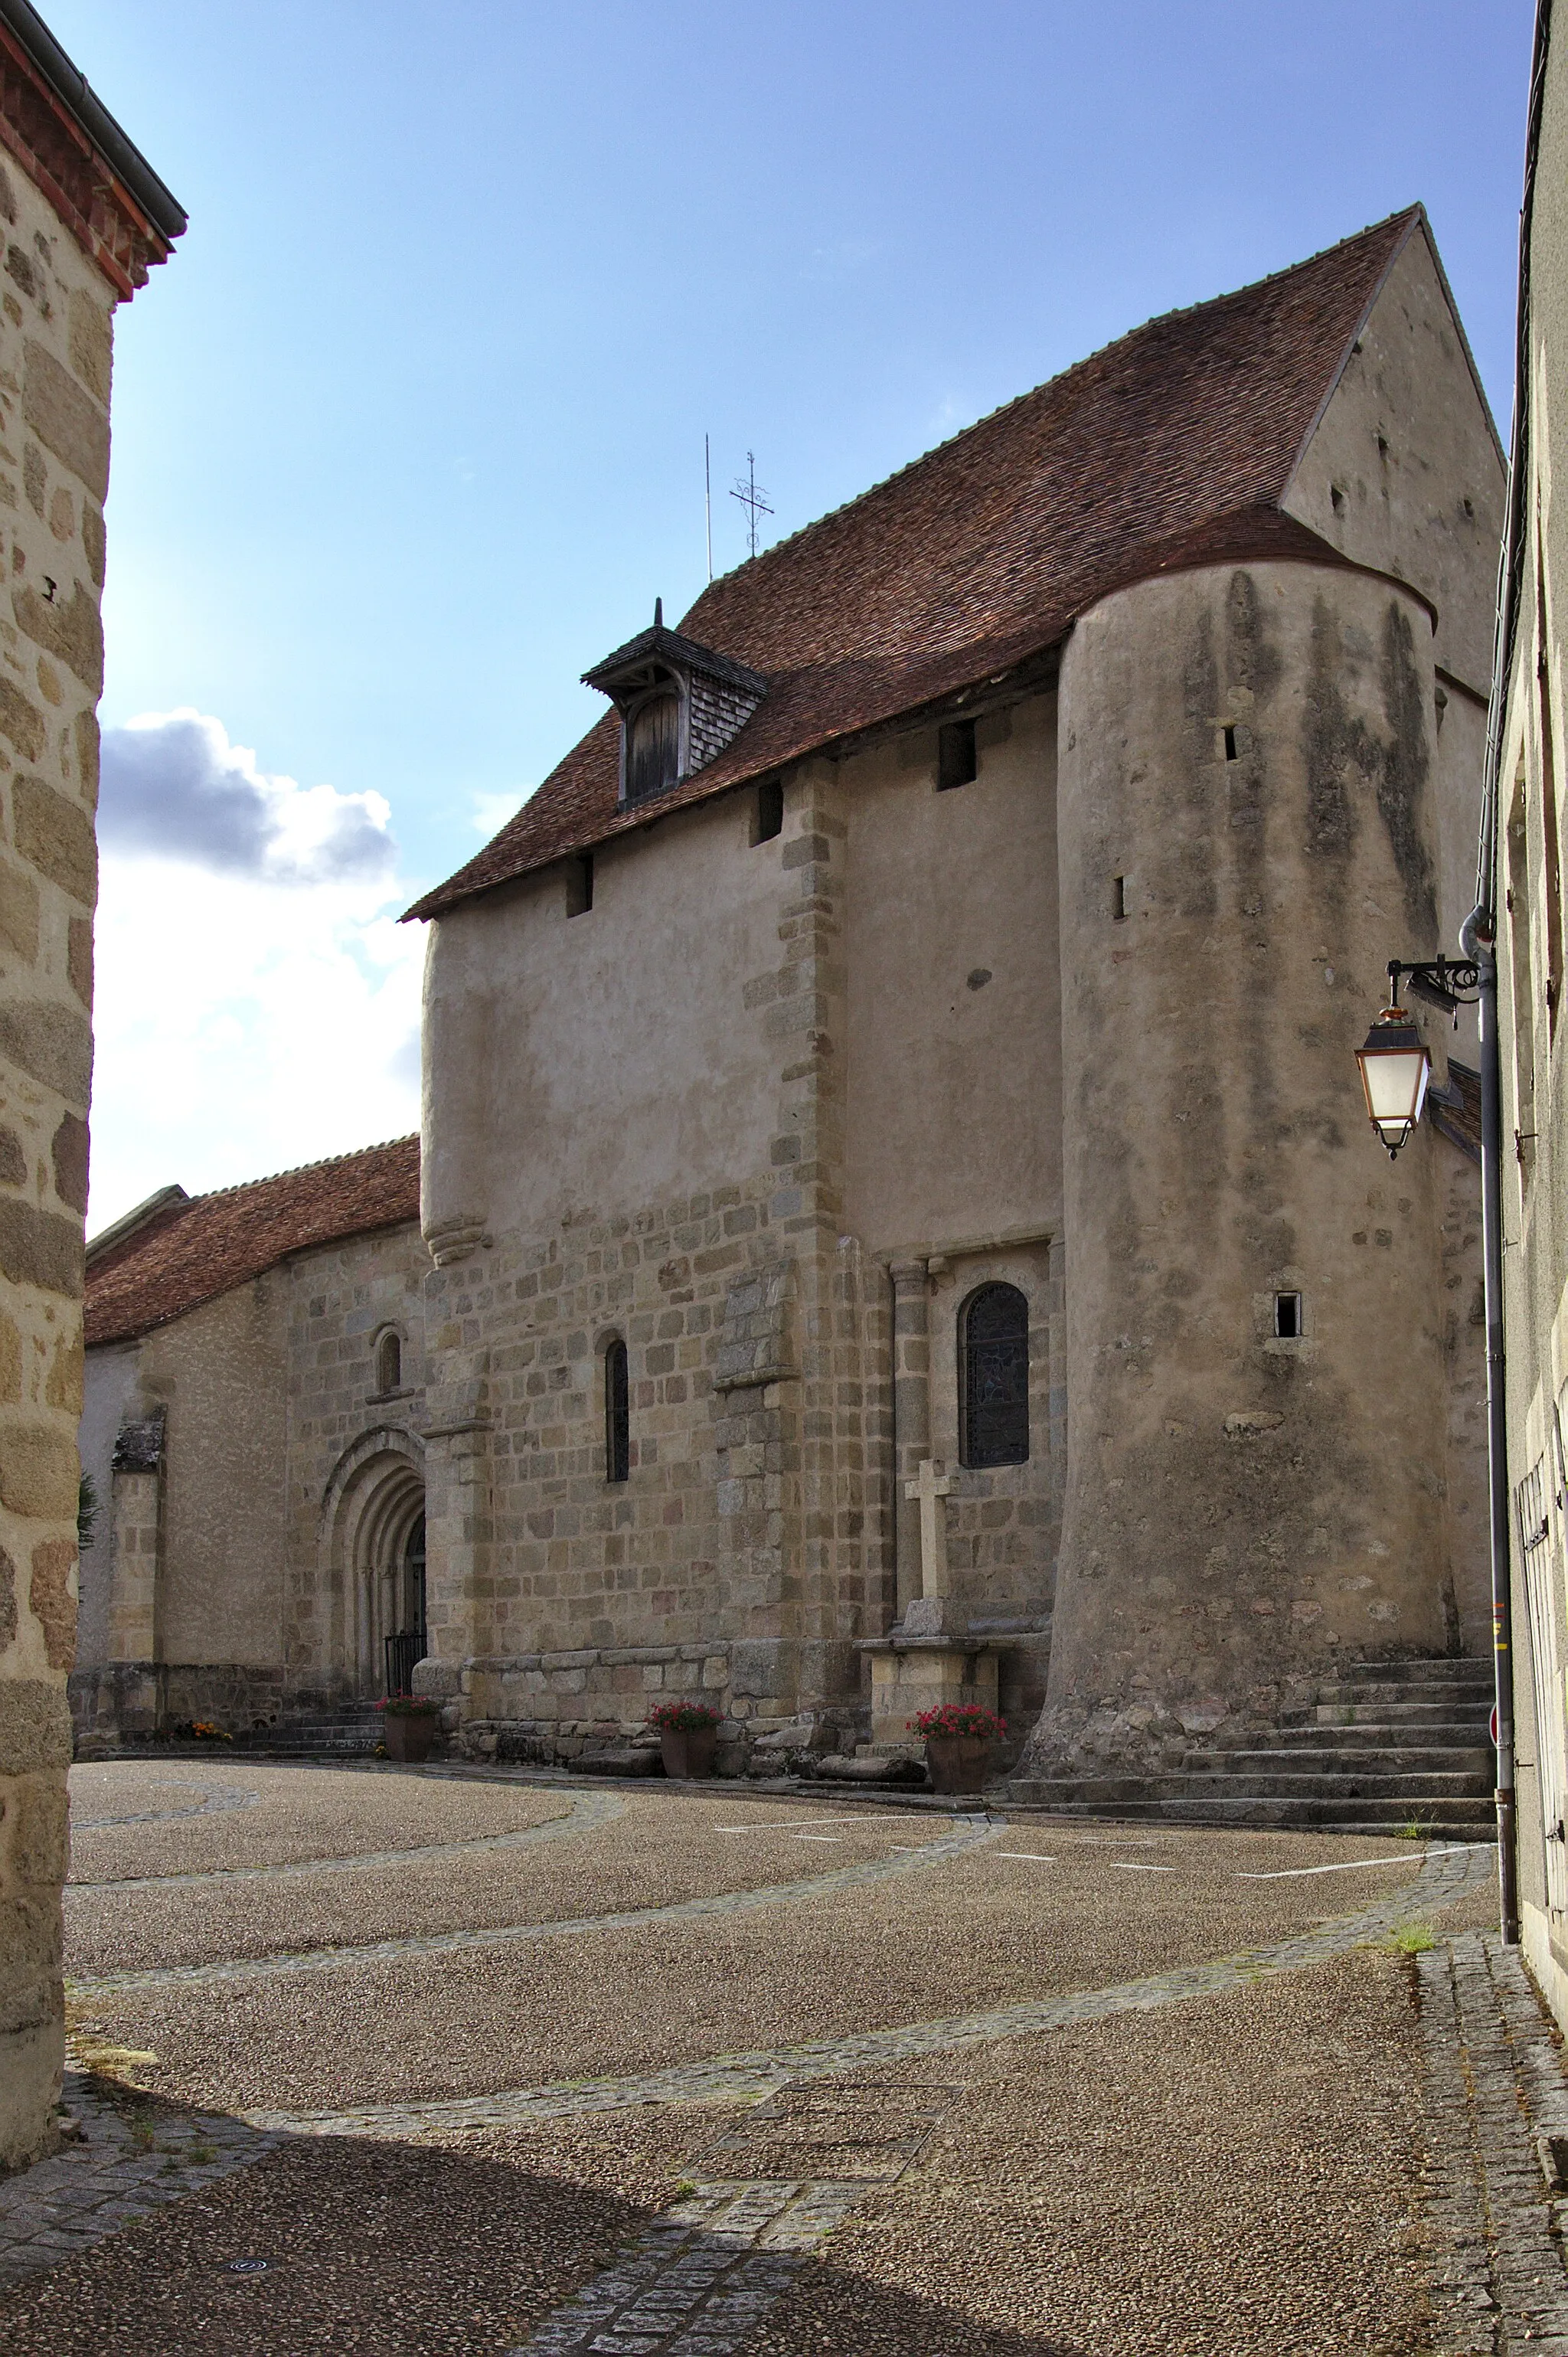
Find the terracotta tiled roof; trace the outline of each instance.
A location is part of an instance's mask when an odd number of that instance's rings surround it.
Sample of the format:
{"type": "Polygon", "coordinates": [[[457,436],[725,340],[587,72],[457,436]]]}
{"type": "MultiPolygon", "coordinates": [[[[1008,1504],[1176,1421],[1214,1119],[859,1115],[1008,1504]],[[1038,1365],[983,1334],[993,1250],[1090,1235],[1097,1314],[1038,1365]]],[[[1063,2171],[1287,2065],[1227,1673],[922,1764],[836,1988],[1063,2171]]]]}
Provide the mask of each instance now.
{"type": "MultiPolygon", "coordinates": [[[[856,500],[710,586],[682,621],[682,634],[767,674],[768,697],[717,760],[659,799],[659,813],[679,807],[1007,673],[1061,641],[1076,616],[1112,589],[1165,568],[1274,553],[1339,562],[1331,549],[1279,510],[1297,457],[1393,257],[1425,219],[1419,206],[1240,292],[1156,319],[988,417],[856,500]]],[[[618,720],[612,713],[598,723],[484,850],[408,913],[423,917],[650,820],[650,807],[618,808],[618,720]]]]}
{"type": "Polygon", "coordinates": [[[90,1251],[85,1290],[85,1338],[89,1346],[134,1338],[186,1313],[306,1249],[418,1219],[421,1143],[412,1135],[247,1184],[178,1201],[99,1257],[90,1251]]]}

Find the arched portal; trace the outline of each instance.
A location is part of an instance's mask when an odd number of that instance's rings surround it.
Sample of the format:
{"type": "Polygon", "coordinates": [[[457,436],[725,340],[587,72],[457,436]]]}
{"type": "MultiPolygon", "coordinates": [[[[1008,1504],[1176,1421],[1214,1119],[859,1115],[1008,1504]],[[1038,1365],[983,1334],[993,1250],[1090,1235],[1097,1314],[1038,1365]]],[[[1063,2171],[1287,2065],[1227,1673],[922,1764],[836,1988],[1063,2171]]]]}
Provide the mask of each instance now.
{"type": "Polygon", "coordinates": [[[346,1685],[363,1697],[408,1689],[413,1666],[425,1651],[425,1503],[422,1449],[413,1436],[390,1429],[364,1436],[340,1460],[323,1501],[333,1603],[331,1624],[332,1667],[346,1685]]]}

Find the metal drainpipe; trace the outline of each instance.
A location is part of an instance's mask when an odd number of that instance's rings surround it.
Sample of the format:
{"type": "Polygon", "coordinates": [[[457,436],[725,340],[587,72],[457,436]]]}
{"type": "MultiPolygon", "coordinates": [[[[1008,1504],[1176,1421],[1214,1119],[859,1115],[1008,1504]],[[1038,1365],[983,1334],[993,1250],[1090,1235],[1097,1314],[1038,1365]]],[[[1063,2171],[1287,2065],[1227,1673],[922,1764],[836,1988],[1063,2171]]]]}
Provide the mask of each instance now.
{"type": "Polygon", "coordinates": [[[1477,966],[1481,1095],[1481,1153],[1489,1482],[1489,1523],[1497,1725],[1496,1805],[1498,1828],[1500,1933],[1505,1944],[1518,1944],[1520,1937],[1517,1863],[1511,1620],[1511,1563],[1503,1344],[1501,1212],[1502,1173],[1496,955],[1490,911],[1478,906],[1460,931],[1461,947],[1477,966]]]}

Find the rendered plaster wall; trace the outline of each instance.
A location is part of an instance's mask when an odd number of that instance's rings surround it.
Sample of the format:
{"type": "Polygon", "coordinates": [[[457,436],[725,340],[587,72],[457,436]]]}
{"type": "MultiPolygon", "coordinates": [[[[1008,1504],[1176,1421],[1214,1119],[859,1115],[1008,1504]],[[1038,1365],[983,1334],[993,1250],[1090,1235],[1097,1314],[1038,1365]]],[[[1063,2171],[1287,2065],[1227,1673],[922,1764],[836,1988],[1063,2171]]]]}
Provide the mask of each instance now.
{"type": "Polygon", "coordinates": [[[66,1862],[65,1773],[71,1751],[65,1683],[73,1654],[76,1595],[77,1420],[81,1407],[81,1297],[89,1083],[101,627],[112,334],[110,289],[19,170],[7,161],[0,177],[0,525],[5,591],[0,597],[0,2169],[19,2162],[45,2144],[62,2056],[59,1889],[66,1862]]]}
{"type": "Polygon", "coordinates": [[[1055,842],[1056,697],[1039,696],[976,722],[977,777],[963,788],[937,791],[937,732],[921,729],[844,764],[848,846],[848,1079],[846,1106],[845,1222],[868,1253],[886,1259],[1054,1231],[1060,1223],[1060,995],[1055,842]]]}
{"type": "Polygon", "coordinates": [[[1286,564],[1191,573],[1109,597],[1076,629],[1062,667],[1059,783],[1066,1149],[1068,1485],[1047,1708],[1031,1748],[1038,1768],[1101,1757],[1158,1763],[1166,1741],[1273,1716],[1294,1684],[1343,1658],[1444,1651],[1454,1618],[1444,1497],[1449,1422],[1441,1231],[1453,1147],[1427,1131],[1391,1167],[1366,1131],[1349,1059],[1378,1001],[1391,927],[1416,956],[1436,950],[1439,886],[1431,625],[1416,600],[1369,576],[1286,564]],[[1274,1294],[1302,1294],[1304,1338],[1274,1337],[1274,1294]],[[1133,878],[1118,920],[1112,878],[1133,878]]]}
{"type": "MultiPolygon", "coordinates": [[[[1419,585],[1438,613],[1434,662],[1485,697],[1491,672],[1497,559],[1503,521],[1504,460],[1431,243],[1419,229],[1397,256],[1288,489],[1283,506],[1357,563],[1419,585]]],[[[1474,834],[1463,866],[1474,871],[1474,834]]],[[[1478,804],[1478,776],[1469,806],[1478,804]]]]}
{"type": "Polygon", "coordinates": [[[491,1232],[536,1236],[688,1198],[693,1187],[736,1185],[768,1170],[778,1068],[763,992],[780,966],[778,935],[784,838],[751,845],[754,796],[738,792],[714,804],[672,814],[595,853],[592,909],[568,918],[564,871],[554,868],[459,908],[432,927],[425,994],[423,1228],[434,1239],[449,1225],[477,1222],[491,1232]]]}
{"type": "Polygon", "coordinates": [[[1568,2023],[1568,1880],[1559,1833],[1564,1811],[1564,1676],[1568,1670],[1568,1525],[1557,1432],[1568,1438],[1568,1103],[1562,990],[1550,988],[1553,942],[1567,919],[1562,886],[1567,671],[1563,638],[1568,602],[1568,479],[1560,487],[1557,467],[1568,468],[1568,45],[1559,13],[1550,47],[1530,250],[1530,337],[1528,364],[1524,561],[1499,775],[1498,966],[1502,1126],[1505,1140],[1502,1214],[1509,1476],[1515,1507],[1511,1517],[1520,1886],[1530,1958],[1560,2020],[1568,2023]],[[1548,855],[1548,825],[1555,813],[1558,876],[1548,855]],[[1526,1551],[1520,1541],[1545,1522],[1544,1542],[1526,1551]]]}
{"type": "Polygon", "coordinates": [[[419,1509],[425,1372],[424,1286],[431,1263],[416,1224],[409,1223],[298,1255],[283,1273],[288,1378],[287,1549],[284,1653],[291,1687],[379,1695],[386,1686],[381,1641],[391,1629],[387,1579],[419,1509]],[[378,1347],[390,1330],[401,1343],[401,1381],[391,1394],[381,1389],[378,1347]]]}

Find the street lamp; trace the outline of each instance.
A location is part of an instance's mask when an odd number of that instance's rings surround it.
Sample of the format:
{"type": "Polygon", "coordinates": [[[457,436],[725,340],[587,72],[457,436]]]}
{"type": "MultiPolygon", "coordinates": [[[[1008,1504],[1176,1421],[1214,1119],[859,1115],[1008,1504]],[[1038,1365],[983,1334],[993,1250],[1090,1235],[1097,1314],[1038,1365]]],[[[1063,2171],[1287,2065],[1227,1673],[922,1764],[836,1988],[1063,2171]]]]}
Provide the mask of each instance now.
{"type": "Polygon", "coordinates": [[[1408,1141],[1422,1115],[1431,1075],[1431,1059],[1412,1019],[1399,1003],[1401,975],[1407,977],[1412,994],[1454,1016],[1464,1000],[1459,994],[1476,989],[1478,971],[1474,963],[1458,963],[1441,956],[1434,962],[1413,964],[1393,960],[1390,963],[1390,1001],[1376,1019],[1361,1047],[1356,1050],[1369,1116],[1392,1159],[1408,1141]]]}
{"type": "Polygon", "coordinates": [[[1361,1047],[1356,1051],[1369,1114],[1392,1160],[1408,1140],[1421,1116],[1431,1071],[1431,1060],[1416,1027],[1403,1008],[1392,1004],[1379,1015],[1361,1047]]]}

